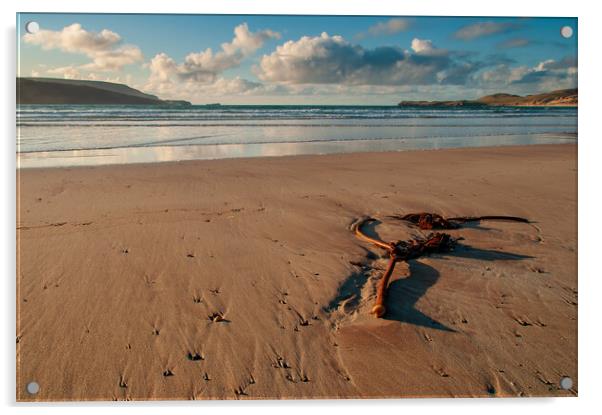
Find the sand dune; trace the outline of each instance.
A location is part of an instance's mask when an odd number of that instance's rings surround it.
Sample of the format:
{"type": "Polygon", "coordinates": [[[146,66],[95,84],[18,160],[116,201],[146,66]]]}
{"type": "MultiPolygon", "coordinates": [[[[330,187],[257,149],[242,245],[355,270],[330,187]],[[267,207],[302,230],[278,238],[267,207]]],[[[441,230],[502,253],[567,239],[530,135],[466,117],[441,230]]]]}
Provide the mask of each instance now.
{"type": "Polygon", "coordinates": [[[228,399],[445,396],[569,396],[577,394],[577,308],[576,145],[543,145],[535,146],[227,160],[88,168],[19,170],[18,259],[17,400],[228,399]],[[390,284],[387,316],[378,320],[369,314],[378,280],[386,261],[382,252],[355,238],[348,228],[354,219],[367,214],[383,220],[371,230],[385,240],[407,239],[424,233],[416,228],[385,217],[389,215],[427,210],[448,216],[493,214],[525,216],[535,223],[484,222],[449,232],[463,238],[456,250],[399,264],[390,284]],[[558,389],[560,376],[571,376],[576,384],[570,392],[558,389]],[[24,388],[33,379],[42,386],[34,398],[24,388]]]}

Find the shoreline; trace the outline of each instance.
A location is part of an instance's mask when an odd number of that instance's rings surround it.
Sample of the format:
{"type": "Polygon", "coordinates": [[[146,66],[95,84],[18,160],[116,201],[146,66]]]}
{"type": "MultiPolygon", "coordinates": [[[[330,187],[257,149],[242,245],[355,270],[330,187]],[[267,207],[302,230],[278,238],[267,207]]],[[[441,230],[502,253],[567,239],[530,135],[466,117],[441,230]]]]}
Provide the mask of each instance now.
{"type": "MultiPolygon", "coordinates": [[[[542,143],[537,142],[520,144],[513,143],[458,146],[451,146],[414,148],[416,147],[384,150],[348,151],[337,151],[318,153],[281,154],[265,155],[234,155],[210,158],[196,158],[177,160],[167,160],[139,161],[108,163],[56,166],[39,166],[19,167],[21,154],[26,157],[59,153],[97,152],[116,150],[130,151],[141,150],[152,151],[156,149],[182,150],[183,155],[187,148],[203,147],[208,148],[228,147],[232,148],[241,146],[241,144],[212,144],[188,146],[162,147],[143,147],[111,148],[76,150],[58,150],[47,152],[33,152],[17,153],[17,170],[53,168],[70,168],[112,166],[157,164],[201,161],[253,159],[269,159],[287,157],[300,157],[323,156],[341,154],[364,154],[394,152],[433,151],[439,150],[511,147],[518,147],[544,145],[559,145],[558,140],[562,140],[561,144],[577,144],[577,133],[538,133],[531,136],[535,137],[550,140],[542,143]]],[[[242,146],[255,146],[259,147],[293,145],[304,145],[308,146],[325,145],[355,145],[374,142],[384,142],[388,144],[403,143],[419,139],[413,138],[406,138],[402,139],[380,139],[358,140],[341,140],[311,141],[288,143],[260,143],[242,144],[242,146]]]]}
{"type": "Polygon", "coordinates": [[[60,400],[276,399],[459,396],[497,397],[577,395],[577,147],[576,143],[382,152],[227,159],[102,166],[18,169],[17,227],[17,401],[60,400]],[[348,228],[354,219],[367,214],[383,221],[372,230],[385,240],[407,239],[424,234],[414,228],[389,219],[387,215],[424,211],[450,216],[499,214],[526,217],[535,223],[484,222],[448,232],[463,239],[455,251],[398,264],[391,280],[387,302],[390,314],[379,320],[369,314],[385,261],[381,252],[356,239],[348,228]],[[25,385],[33,378],[42,386],[35,398],[25,393],[25,385]],[[558,387],[560,376],[571,376],[575,386],[567,392],[558,387]],[[222,312],[225,321],[215,323],[210,316],[222,312]]]}

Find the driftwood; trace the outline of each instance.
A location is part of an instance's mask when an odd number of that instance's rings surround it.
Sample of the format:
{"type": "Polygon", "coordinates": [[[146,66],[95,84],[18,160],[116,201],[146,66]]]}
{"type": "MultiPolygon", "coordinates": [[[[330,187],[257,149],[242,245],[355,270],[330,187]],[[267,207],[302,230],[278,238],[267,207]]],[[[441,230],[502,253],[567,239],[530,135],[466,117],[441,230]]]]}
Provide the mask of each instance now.
{"type": "MultiPolygon", "coordinates": [[[[386,292],[390,278],[397,262],[410,260],[434,252],[444,252],[452,250],[457,240],[445,233],[431,233],[424,239],[413,239],[406,241],[385,242],[369,236],[362,231],[362,227],[366,224],[377,220],[370,217],[365,217],[352,224],[352,230],[357,237],[387,251],[389,258],[389,262],[377,289],[377,296],[375,304],[370,312],[378,318],[382,317],[386,312],[385,302],[386,292]]],[[[389,216],[392,218],[417,224],[422,229],[458,229],[461,223],[486,220],[505,220],[530,223],[527,219],[518,217],[506,216],[455,217],[447,219],[438,214],[426,213],[417,213],[413,214],[389,216]]]]}
{"type": "Polygon", "coordinates": [[[403,261],[419,257],[428,253],[448,251],[453,248],[455,241],[449,234],[441,233],[431,233],[424,239],[415,239],[407,241],[399,241],[387,243],[381,240],[373,238],[362,232],[362,225],[377,220],[372,218],[364,218],[354,224],[353,231],[359,238],[371,243],[387,251],[389,258],[389,262],[386,270],[382,278],[377,291],[377,300],[371,312],[378,317],[382,317],[386,311],[384,304],[388,283],[394,269],[396,262],[403,261]]]}

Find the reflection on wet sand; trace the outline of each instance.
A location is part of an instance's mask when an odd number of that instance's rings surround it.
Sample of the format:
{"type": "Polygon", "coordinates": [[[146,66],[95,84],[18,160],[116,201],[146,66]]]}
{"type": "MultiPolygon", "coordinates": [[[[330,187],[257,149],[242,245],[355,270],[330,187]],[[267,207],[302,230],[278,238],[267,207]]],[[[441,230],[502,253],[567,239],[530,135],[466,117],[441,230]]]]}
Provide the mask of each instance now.
{"type": "Polygon", "coordinates": [[[120,148],[18,153],[18,168],[56,167],[163,162],[175,161],[232,158],[344,153],[419,150],[472,147],[543,144],[553,144],[572,143],[576,141],[576,134],[530,134],[454,137],[440,137],[413,139],[383,139],[282,143],[227,144],[176,146],[134,147],[120,148]]]}

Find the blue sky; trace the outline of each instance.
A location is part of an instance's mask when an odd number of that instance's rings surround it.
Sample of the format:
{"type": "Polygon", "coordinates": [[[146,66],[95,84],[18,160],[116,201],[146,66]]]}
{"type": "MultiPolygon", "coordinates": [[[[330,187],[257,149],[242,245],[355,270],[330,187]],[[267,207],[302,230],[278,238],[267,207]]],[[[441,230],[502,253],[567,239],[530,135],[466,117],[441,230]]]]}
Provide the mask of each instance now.
{"type": "Polygon", "coordinates": [[[105,80],[123,83],[164,98],[189,100],[195,103],[215,102],[249,104],[275,103],[280,104],[308,103],[329,104],[393,104],[402,99],[447,99],[472,98],[495,92],[526,94],[577,86],[577,18],[495,18],[351,16],[147,15],[73,14],[19,14],[17,21],[20,49],[19,76],[34,76],[105,80]],[[32,34],[25,33],[25,24],[30,21],[38,21],[41,31],[32,34]],[[559,34],[563,25],[573,28],[573,36],[567,39],[559,34]]]}

